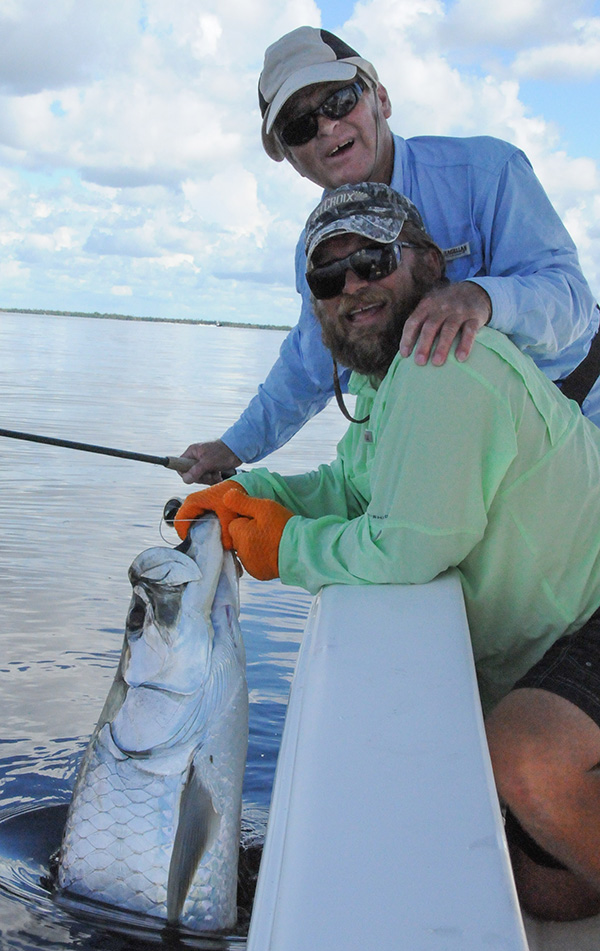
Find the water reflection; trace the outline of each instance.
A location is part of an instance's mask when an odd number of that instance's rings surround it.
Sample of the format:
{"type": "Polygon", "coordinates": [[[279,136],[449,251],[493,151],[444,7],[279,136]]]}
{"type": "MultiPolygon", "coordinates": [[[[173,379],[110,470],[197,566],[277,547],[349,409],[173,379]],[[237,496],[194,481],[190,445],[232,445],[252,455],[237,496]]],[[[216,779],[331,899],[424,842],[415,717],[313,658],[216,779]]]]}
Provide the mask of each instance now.
{"type": "MultiPolygon", "coordinates": [[[[108,931],[108,922],[57,905],[42,884],[51,850],[59,844],[61,820],[80,754],[86,744],[112,681],[120,652],[130,591],[126,569],[143,548],[178,541],[172,530],[160,524],[165,500],[188,491],[176,474],[160,467],[2,438],[2,492],[0,496],[0,647],[0,716],[3,726],[0,741],[0,940],[3,951],[85,948],[119,950],[145,947],[157,938],[127,921],[108,931]]],[[[275,359],[283,337],[282,332],[141,322],[0,314],[0,347],[3,369],[0,379],[1,427],[160,455],[179,455],[191,441],[218,437],[242,410],[275,359]]],[[[244,577],[241,582],[242,624],[247,653],[250,696],[250,746],[244,789],[244,810],[250,832],[264,825],[292,671],[310,600],[303,591],[244,577]]],[[[332,406],[268,461],[272,468],[299,473],[330,459],[346,424],[332,406]]]]}

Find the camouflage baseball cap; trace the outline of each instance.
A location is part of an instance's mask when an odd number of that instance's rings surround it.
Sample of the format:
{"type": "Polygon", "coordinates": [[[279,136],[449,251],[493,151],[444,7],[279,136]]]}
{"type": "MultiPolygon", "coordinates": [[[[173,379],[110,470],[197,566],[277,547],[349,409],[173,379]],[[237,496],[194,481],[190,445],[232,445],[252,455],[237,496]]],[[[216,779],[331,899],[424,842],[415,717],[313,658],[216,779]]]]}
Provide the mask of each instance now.
{"type": "Polygon", "coordinates": [[[406,221],[410,221],[426,235],[426,230],[418,209],[407,197],[398,193],[385,183],[366,182],[353,185],[345,185],[326,194],[307,220],[305,234],[305,245],[308,267],[315,248],[327,238],[343,234],[356,234],[383,244],[391,243],[397,239],[406,221]]]}

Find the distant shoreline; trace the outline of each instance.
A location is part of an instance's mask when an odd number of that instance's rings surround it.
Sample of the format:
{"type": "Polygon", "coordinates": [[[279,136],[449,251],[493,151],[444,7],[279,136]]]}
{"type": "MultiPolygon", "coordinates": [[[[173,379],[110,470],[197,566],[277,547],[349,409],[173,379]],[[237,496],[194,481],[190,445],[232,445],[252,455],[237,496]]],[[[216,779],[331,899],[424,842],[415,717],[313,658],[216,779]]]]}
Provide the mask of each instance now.
{"type": "Polygon", "coordinates": [[[92,313],[80,312],[31,309],[21,308],[17,309],[0,307],[0,313],[29,314],[52,317],[63,316],[97,319],[107,319],[152,322],[163,322],[177,324],[196,324],[206,326],[242,328],[288,331],[292,329],[290,325],[269,325],[237,322],[209,320],[186,318],[179,319],[173,318],[148,317],[96,312],[92,313]]]}

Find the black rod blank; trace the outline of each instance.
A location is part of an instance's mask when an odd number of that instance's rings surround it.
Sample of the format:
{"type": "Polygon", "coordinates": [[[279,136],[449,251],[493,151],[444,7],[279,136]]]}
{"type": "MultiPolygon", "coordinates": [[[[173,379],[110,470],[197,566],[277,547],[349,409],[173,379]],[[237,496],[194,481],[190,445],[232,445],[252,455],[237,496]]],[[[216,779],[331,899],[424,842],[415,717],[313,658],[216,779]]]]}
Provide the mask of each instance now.
{"type": "Polygon", "coordinates": [[[162,466],[182,472],[186,471],[193,466],[196,460],[183,457],[163,457],[135,452],[99,446],[81,442],[3,429],[0,429],[0,436],[56,446],[133,460],[162,466]]]}

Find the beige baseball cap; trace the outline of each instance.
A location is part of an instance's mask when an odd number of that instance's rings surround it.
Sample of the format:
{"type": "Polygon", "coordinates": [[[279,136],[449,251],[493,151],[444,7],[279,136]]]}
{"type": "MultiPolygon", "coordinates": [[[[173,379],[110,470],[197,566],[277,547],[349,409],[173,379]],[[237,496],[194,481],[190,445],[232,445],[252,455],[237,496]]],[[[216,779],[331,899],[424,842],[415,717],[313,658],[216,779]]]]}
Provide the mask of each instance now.
{"type": "Polygon", "coordinates": [[[286,155],[273,131],[274,123],[283,106],[296,92],[315,83],[351,80],[359,73],[377,84],[379,80],[374,66],[338,37],[323,29],[303,26],[285,35],[266,49],[263,70],[259,78],[259,103],[263,119],[262,128],[262,141],[267,154],[276,161],[282,161],[286,155]]]}

